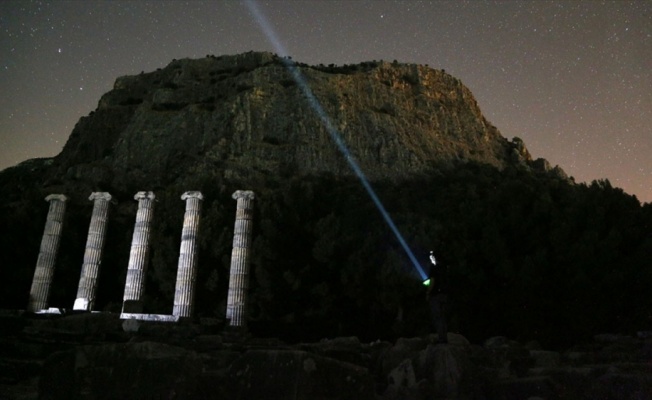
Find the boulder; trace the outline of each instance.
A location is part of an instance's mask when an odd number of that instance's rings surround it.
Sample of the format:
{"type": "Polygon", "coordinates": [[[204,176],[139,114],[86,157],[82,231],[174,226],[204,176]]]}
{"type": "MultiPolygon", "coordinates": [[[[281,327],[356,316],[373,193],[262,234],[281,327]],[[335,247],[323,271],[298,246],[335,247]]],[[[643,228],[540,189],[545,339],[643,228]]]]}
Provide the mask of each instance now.
{"type": "Polygon", "coordinates": [[[387,387],[382,396],[382,400],[419,400],[424,398],[425,392],[425,381],[417,381],[412,361],[407,359],[391,371],[388,377],[387,387]]]}
{"type": "Polygon", "coordinates": [[[413,365],[411,360],[406,359],[398,366],[391,371],[388,377],[388,382],[389,386],[404,387],[413,387],[417,384],[416,377],[413,365]]]}
{"type": "Polygon", "coordinates": [[[415,338],[399,338],[394,346],[393,346],[381,355],[380,359],[382,374],[383,376],[387,376],[391,371],[407,359],[411,359],[417,356],[419,352],[427,347],[428,341],[422,338],[417,337],[415,338]]]}
{"type": "Polygon", "coordinates": [[[49,333],[53,334],[58,333],[63,335],[92,337],[96,339],[104,338],[107,334],[112,335],[122,332],[122,322],[119,317],[119,314],[107,313],[96,313],[76,313],[67,315],[59,316],[54,315],[50,317],[35,319],[31,320],[29,328],[34,332],[49,333]]]}
{"type": "Polygon", "coordinates": [[[430,393],[436,398],[466,398],[476,391],[477,387],[474,387],[474,369],[468,353],[464,348],[448,344],[439,344],[435,345],[431,344],[424,350],[420,351],[417,361],[417,372],[416,379],[425,379],[430,393]]]}
{"type": "Polygon", "coordinates": [[[499,377],[503,379],[511,377],[524,377],[533,363],[530,353],[528,350],[517,342],[498,335],[485,341],[484,347],[488,354],[491,361],[490,366],[499,370],[499,377]]]}
{"type": "Polygon", "coordinates": [[[507,338],[503,336],[495,336],[485,340],[484,344],[484,348],[489,349],[487,350],[502,349],[508,347],[515,344],[517,342],[512,341],[507,338]]]}

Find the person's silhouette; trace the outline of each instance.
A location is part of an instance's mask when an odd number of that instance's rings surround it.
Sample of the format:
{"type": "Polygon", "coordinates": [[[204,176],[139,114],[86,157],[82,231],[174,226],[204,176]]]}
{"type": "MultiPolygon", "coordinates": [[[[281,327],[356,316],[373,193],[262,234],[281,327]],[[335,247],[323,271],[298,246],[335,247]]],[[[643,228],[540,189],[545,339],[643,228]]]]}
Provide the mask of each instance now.
{"type": "Polygon", "coordinates": [[[441,256],[438,262],[432,250],[429,256],[431,263],[429,277],[429,283],[427,291],[427,297],[429,302],[433,323],[438,336],[438,343],[448,343],[447,334],[446,311],[447,305],[448,277],[447,270],[448,266],[444,261],[441,256]]]}

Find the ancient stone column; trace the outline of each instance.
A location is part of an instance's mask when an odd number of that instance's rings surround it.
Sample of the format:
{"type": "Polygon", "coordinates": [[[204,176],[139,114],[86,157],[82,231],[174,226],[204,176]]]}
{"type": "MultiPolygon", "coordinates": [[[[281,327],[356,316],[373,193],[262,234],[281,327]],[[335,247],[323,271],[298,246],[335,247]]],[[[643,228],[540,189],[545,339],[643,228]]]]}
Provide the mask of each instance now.
{"type": "Polygon", "coordinates": [[[107,224],[109,207],[112,196],[106,192],[93,192],[89,198],[94,203],[85,250],[84,257],[77,295],[73,307],[74,310],[92,311],[94,305],[98,280],[107,224]]]}
{"type": "Polygon", "coordinates": [[[186,209],[184,217],[179,259],[175,289],[173,315],[183,317],[191,317],[193,310],[194,292],[196,276],[196,236],[198,231],[201,208],[203,197],[200,191],[188,191],[183,194],[181,199],[186,201],[186,209]]]}
{"type": "Polygon", "coordinates": [[[58,252],[59,245],[66,205],[67,197],[61,194],[51,194],[44,199],[50,203],[36,267],[31,288],[27,311],[34,312],[47,308],[50,289],[54,273],[56,257],[58,252]]]}
{"type": "Polygon", "coordinates": [[[248,289],[249,261],[249,250],[251,243],[251,236],[253,212],[253,201],[255,197],[254,192],[250,191],[239,191],[234,192],[232,197],[237,200],[237,205],[232,254],[231,263],[226,315],[230,327],[246,328],[246,297],[248,289]]]}
{"type": "Polygon", "coordinates": [[[145,285],[146,273],[149,257],[149,242],[151,221],[154,209],[155,194],[152,192],[139,191],[133,198],[138,201],[138,207],[132,240],[127,274],[123,299],[123,312],[136,313],[142,313],[142,297],[145,285]]]}

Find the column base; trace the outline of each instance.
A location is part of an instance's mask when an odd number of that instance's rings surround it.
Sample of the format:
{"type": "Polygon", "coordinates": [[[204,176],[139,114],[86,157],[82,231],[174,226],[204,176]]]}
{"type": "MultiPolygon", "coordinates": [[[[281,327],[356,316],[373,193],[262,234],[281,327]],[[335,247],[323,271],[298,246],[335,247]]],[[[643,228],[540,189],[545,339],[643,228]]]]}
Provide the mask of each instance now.
{"type": "Polygon", "coordinates": [[[90,308],[90,303],[89,299],[85,298],[77,298],[74,303],[73,308],[74,311],[91,311],[90,308]]]}
{"type": "Polygon", "coordinates": [[[167,326],[169,328],[162,328],[166,337],[171,333],[178,333],[180,328],[183,331],[193,332],[192,326],[194,322],[191,318],[162,314],[151,314],[129,313],[124,312],[120,314],[120,318],[122,321],[122,327],[124,332],[133,333],[139,332],[142,326],[148,326],[150,334],[158,331],[160,335],[161,329],[156,328],[157,327],[167,326]],[[155,330],[151,331],[153,327],[155,330]]]}
{"type": "Polygon", "coordinates": [[[44,314],[63,315],[66,311],[59,308],[54,307],[50,307],[46,309],[42,309],[35,311],[33,311],[33,314],[44,314]]]}
{"type": "Polygon", "coordinates": [[[125,320],[133,319],[142,321],[159,322],[176,323],[180,322],[184,322],[188,320],[187,318],[173,315],[156,314],[152,314],[130,313],[124,312],[120,314],[120,319],[125,320]]]}

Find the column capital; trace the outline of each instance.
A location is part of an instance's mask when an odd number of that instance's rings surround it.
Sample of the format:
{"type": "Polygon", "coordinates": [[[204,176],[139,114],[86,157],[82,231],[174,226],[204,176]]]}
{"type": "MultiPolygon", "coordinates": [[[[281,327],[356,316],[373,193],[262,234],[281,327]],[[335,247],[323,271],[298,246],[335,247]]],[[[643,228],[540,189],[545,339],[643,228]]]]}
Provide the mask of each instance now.
{"type": "Polygon", "coordinates": [[[98,200],[102,200],[109,201],[113,198],[112,197],[109,192],[94,192],[89,196],[89,200],[93,201],[98,200]]]}
{"type": "Polygon", "coordinates": [[[184,193],[183,194],[181,197],[182,200],[186,200],[189,198],[198,198],[199,200],[203,200],[203,196],[201,192],[199,191],[188,191],[184,193]]]}
{"type": "Polygon", "coordinates": [[[232,198],[236,200],[241,198],[249,200],[254,200],[255,196],[254,192],[249,190],[237,190],[232,194],[232,198]]]}
{"type": "Polygon", "coordinates": [[[134,200],[138,200],[138,201],[143,200],[150,199],[148,200],[153,200],[156,198],[155,194],[151,191],[138,191],[134,196],[134,200]]]}
{"type": "Polygon", "coordinates": [[[45,196],[45,201],[50,201],[55,200],[63,202],[66,202],[68,198],[65,195],[61,194],[51,194],[46,197],[45,196]]]}

